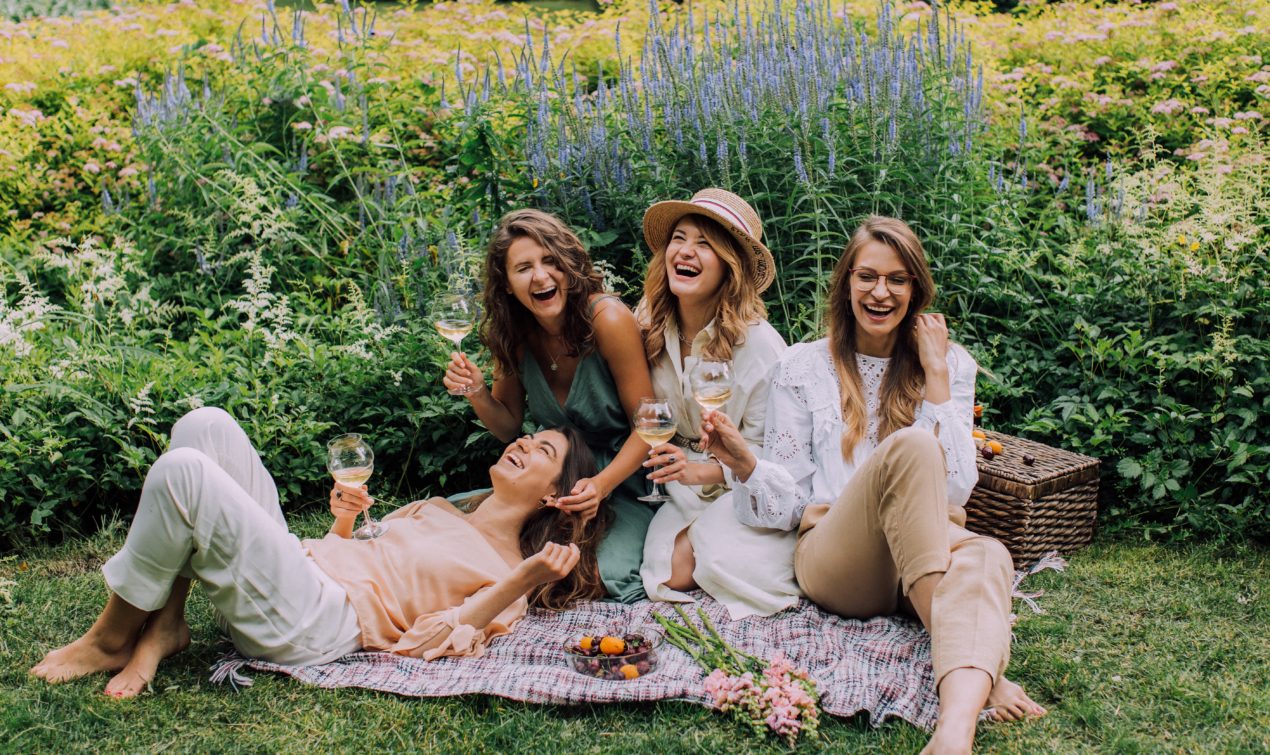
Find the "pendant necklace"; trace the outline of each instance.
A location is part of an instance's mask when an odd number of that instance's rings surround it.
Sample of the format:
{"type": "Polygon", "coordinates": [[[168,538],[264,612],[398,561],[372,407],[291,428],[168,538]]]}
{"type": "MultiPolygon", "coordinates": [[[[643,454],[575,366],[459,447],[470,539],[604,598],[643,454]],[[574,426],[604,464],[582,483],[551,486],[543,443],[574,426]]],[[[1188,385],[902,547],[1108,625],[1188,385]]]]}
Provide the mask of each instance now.
{"type": "Polygon", "coordinates": [[[543,342],[543,346],[550,360],[550,370],[554,373],[558,371],[558,365],[557,358],[547,346],[547,342],[543,342]]]}

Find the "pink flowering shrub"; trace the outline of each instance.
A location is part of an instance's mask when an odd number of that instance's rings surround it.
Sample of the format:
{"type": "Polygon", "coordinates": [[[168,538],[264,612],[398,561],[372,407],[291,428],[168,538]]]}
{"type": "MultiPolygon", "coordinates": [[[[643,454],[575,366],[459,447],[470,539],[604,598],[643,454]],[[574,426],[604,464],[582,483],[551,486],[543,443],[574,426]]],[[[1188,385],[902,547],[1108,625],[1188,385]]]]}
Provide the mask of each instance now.
{"type": "Polygon", "coordinates": [[[979,14],[968,18],[967,32],[977,49],[989,53],[994,69],[985,76],[996,92],[987,99],[996,107],[1001,138],[1011,144],[1020,110],[1037,126],[1033,133],[1062,135],[1043,144],[1050,160],[1065,163],[1137,154],[1147,136],[1171,153],[1212,135],[1210,119],[1253,109],[1270,94],[1265,82],[1270,81],[1270,62],[1261,55],[1270,21],[1268,8],[1235,0],[1163,4],[1073,2],[1021,5],[1015,15],[979,14]],[[1079,133],[1063,134],[1063,127],[1046,129],[1050,121],[1080,125],[1079,133]]]}

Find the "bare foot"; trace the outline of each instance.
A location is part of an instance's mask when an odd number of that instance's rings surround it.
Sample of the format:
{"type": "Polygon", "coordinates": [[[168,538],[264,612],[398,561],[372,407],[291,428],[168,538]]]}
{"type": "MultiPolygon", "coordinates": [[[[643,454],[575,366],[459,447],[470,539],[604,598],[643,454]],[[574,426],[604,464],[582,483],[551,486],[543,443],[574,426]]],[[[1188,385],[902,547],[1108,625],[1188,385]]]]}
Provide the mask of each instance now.
{"type": "Polygon", "coordinates": [[[952,723],[939,722],[933,735],[921,752],[924,755],[971,755],[976,723],[972,720],[952,723]]]}
{"type": "Polygon", "coordinates": [[[132,654],[132,644],[128,643],[118,647],[111,647],[104,644],[91,631],[68,645],[49,652],[42,661],[30,669],[30,673],[51,683],[62,683],[90,674],[103,671],[117,671],[127,664],[132,654]]]}
{"type": "Polygon", "coordinates": [[[118,698],[129,698],[137,696],[146,690],[162,660],[187,648],[190,643],[190,631],[183,617],[173,621],[165,621],[156,616],[144,629],[126,666],[109,681],[104,691],[107,695],[118,698]]]}
{"type": "Polygon", "coordinates": [[[1047,710],[1029,697],[1021,686],[1007,679],[1003,676],[994,686],[988,698],[989,716],[992,720],[1001,721],[1015,721],[1030,717],[1039,717],[1046,714],[1047,710]]]}

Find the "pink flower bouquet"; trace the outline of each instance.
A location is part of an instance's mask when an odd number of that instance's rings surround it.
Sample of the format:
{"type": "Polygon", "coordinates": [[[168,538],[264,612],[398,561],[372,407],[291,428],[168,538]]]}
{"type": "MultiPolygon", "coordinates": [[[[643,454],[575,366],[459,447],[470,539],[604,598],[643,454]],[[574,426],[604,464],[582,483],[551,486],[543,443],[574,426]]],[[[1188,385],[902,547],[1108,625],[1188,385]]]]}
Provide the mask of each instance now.
{"type": "Polygon", "coordinates": [[[779,655],[769,662],[739,650],[724,641],[703,610],[697,611],[705,631],[697,627],[679,605],[675,605],[678,620],[654,613],[657,622],[666,630],[666,641],[686,652],[708,673],[704,683],[705,690],[719,710],[728,713],[762,737],[767,731],[783,739],[792,748],[801,734],[815,739],[819,722],[816,686],[805,670],[799,669],[779,655]]]}

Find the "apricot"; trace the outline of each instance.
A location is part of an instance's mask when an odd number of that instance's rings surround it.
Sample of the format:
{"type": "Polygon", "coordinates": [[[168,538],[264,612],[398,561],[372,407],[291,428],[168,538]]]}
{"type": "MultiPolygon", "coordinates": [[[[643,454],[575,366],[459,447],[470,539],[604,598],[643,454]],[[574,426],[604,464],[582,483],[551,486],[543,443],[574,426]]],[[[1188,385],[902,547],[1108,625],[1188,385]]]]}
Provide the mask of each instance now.
{"type": "Polygon", "coordinates": [[[618,637],[606,636],[600,640],[599,647],[600,651],[607,655],[618,655],[624,652],[626,648],[626,644],[624,640],[618,637]]]}
{"type": "Polygon", "coordinates": [[[593,647],[594,643],[594,638],[590,636],[583,636],[579,642],[579,647],[583,650],[589,650],[593,647]]]}
{"type": "Polygon", "coordinates": [[[995,454],[1001,454],[1003,451],[1003,445],[999,441],[993,440],[988,440],[986,446],[995,454]]]}
{"type": "Polygon", "coordinates": [[[619,670],[622,675],[628,680],[637,678],[640,675],[637,667],[632,664],[626,664],[621,666],[619,670]]]}
{"type": "Polygon", "coordinates": [[[983,431],[979,430],[972,430],[972,437],[978,440],[986,440],[986,435],[983,431]]]}

